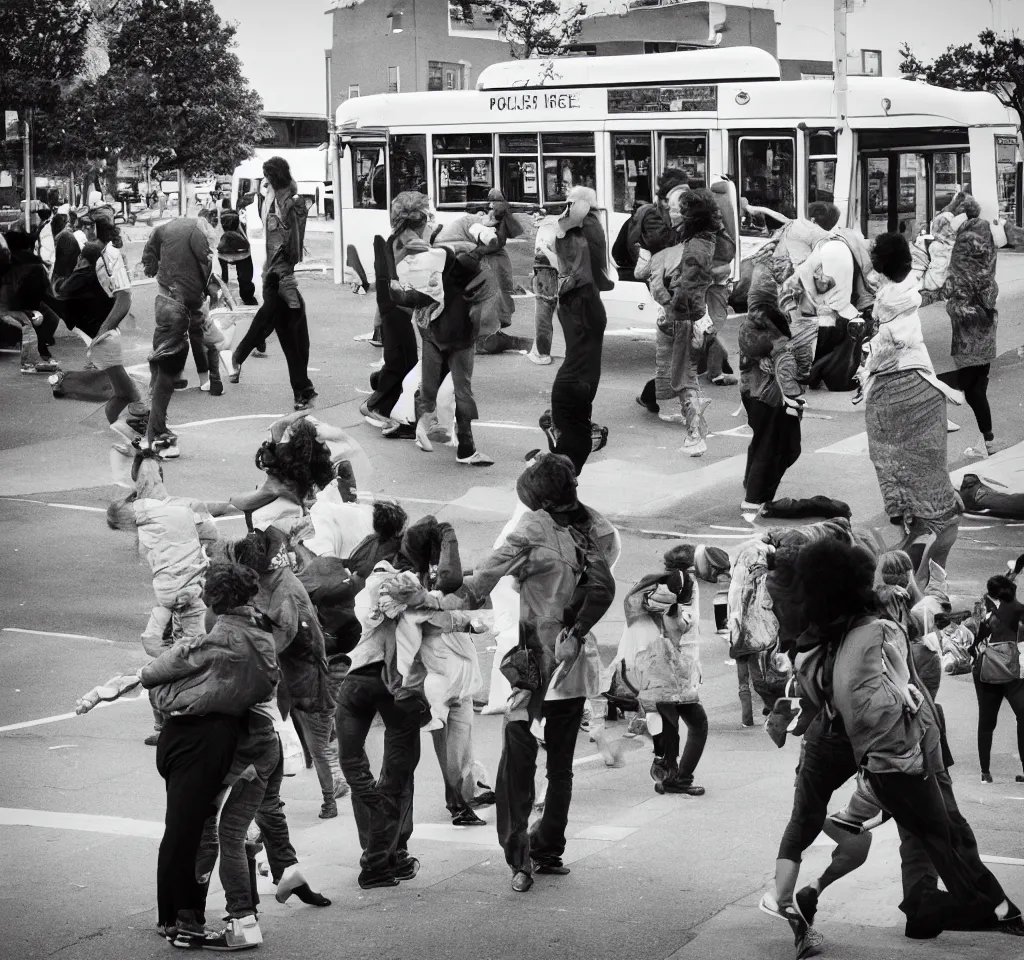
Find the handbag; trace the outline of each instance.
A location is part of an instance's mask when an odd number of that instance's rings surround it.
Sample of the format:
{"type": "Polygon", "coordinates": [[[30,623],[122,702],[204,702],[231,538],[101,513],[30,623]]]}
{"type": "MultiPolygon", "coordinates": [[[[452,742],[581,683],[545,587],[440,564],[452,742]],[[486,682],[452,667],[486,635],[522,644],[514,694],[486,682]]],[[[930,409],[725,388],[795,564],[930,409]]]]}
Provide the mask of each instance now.
{"type": "Polygon", "coordinates": [[[1015,682],[1020,679],[1021,669],[1019,649],[1016,641],[994,642],[990,640],[982,643],[979,655],[979,678],[982,682],[998,684],[1015,682]]]}
{"type": "Polygon", "coordinates": [[[539,665],[534,652],[526,646],[526,635],[527,625],[520,621],[519,634],[519,643],[502,658],[499,671],[505,678],[513,689],[522,689],[532,691],[538,690],[541,685],[541,677],[539,665]]]}

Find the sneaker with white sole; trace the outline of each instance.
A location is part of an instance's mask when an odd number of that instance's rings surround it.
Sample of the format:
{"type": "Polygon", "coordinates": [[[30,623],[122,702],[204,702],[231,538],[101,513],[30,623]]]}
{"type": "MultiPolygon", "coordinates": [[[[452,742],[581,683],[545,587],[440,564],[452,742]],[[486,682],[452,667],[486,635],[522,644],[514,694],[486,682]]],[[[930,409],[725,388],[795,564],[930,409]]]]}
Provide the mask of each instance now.
{"type": "Polygon", "coordinates": [[[660,421],[673,424],[685,424],[686,418],[682,412],[670,413],[659,412],[657,415],[660,421]]]}
{"type": "Polygon", "coordinates": [[[707,451],[707,445],[705,439],[696,431],[688,431],[687,435],[681,448],[683,453],[692,458],[698,458],[703,456],[707,451]]]}
{"type": "Polygon", "coordinates": [[[950,419],[947,419],[947,433],[951,433],[959,431],[961,429],[959,425],[954,422],[950,419]]]}
{"type": "Polygon", "coordinates": [[[985,459],[988,455],[988,450],[984,447],[976,447],[972,446],[965,449],[963,454],[965,457],[977,459],[985,459]]]}
{"type": "Polygon", "coordinates": [[[545,355],[539,354],[536,350],[536,345],[534,345],[529,352],[526,353],[527,359],[531,362],[538,365],[550,365],[552,362],[552,357],[550,355],[545,355]]]}
{"type": "Polygon", "coordinates": [[[230,952],[256,948],[264,942],[257,918],[253,914],[245,917],[231,919],[223,932],[218,935],[208,935],[201,943],[202,949],[223,952],[230,952]]]}
{"type": "Polygon", "coordinates": [[[458,463],[475,467],[484,467],[494,465],[494,460],[478,451],[474,451],[473,453],[465,457],[456,457],[458,463]]]}

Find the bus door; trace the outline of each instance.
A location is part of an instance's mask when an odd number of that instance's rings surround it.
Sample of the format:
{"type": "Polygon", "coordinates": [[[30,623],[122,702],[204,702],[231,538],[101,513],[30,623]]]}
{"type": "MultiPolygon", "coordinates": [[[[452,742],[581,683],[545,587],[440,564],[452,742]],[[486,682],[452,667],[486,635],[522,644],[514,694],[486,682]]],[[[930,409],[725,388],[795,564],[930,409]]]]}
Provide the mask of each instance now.
{"type": "Polygon", "coordinates": [[[335,198],[336,213],[343,217],[346,249],[344,253],[346,265],[362,283],[368,286],[368,280],[373,271],[373,238],[377,233],[388,233],[388,138],[386,130],[374,128],[341,132],[340,145],[346,148],[347,156],[342,157],[341,196],[335,198]]]}
{"type": "Polygon", "coordinates": [[[684,172],[691,190],[709,186],[708,155],[708,136],[706,131],[686,132],[673,132],[659,133],[658,155],[659,159],[658,172],[668,169],[679,169],[684,172]]]}
{"type": "Polygon", "coordinates": [[[971,189],[970,151],[967,128],[937,129],[920,128],[908,130],[861,131],[859,135],[860,213],[860,228],[868,239],[886,232],[900,232],[912,243],[920,233],[928,231],[931,219],[950,202],[958,191],[971,189]]]}

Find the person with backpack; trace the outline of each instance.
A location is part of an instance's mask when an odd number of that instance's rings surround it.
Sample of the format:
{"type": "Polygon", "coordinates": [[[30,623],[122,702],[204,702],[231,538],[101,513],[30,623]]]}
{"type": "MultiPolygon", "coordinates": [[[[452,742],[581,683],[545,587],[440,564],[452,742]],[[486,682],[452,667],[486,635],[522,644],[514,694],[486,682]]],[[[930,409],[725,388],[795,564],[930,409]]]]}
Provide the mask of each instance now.
{"type": "Polygon", "coordinates": [[[225,209],[220,212],[220,222],[223,232],[218,245],[217,251],[221,272],[221,278],[226,286],[229,279],[229,265],[234,265],[238,282],[239,294],[243,304],[250,306],[258,306],[253,279],[253,264],[250,243],[237,211],[230,209],[225,209]]]}
{"type": "Polygon", "coordinates": [[[291,175],[290,167],[285,159],[275,155],[264,163],[262,170],[270,188],[262,212],[266,249],[266,260],[263,270],[263,303],[242,340],[232,351],[223,353],[231,383],[238,383],[242,366],[254,349],[263,344],[271,331],[276,331],[287,363],[295,410],[312,408],[317,393],[308,375],[309,337],[305,303],[295,279],[295,267],[303,258],[304,234],[308,210],[291,175]]]}
{"type": "Polygon", "coordinates": [[[612,246],[612,257],[617,267],[619,279],[629,281],[635,280],[634,272],[641,257],[641,250],[652,256],[662,250],[679,242],[677,232],[672,224],[669,212],[669,194],[680,187],[689,187],[688,180],[683,170],[675,168],[665,168],[658,181],[657,202],[637,206],[630,218],[623,224],[612,246]]]}
{"type": "MultiPolygon", "coordinates": [[[[991,771],[991,753],[993,736],[1003,699],[1008,702],[1016,717],[1018,760],[1024,764],[1024,689],[1018,644],[1024,625],[1024,606],[1016,599],[1016,584],[1007,575],[997,575],[987,580],[986,595],[983,601],[986,612],[972,647],[974,657],[973,676],[979,711],[977,740],[982,783],[994,783],[991,771]]],[[[1015,776],[1017,783],[1024,783],[1024,772],[1015,776]]]]}

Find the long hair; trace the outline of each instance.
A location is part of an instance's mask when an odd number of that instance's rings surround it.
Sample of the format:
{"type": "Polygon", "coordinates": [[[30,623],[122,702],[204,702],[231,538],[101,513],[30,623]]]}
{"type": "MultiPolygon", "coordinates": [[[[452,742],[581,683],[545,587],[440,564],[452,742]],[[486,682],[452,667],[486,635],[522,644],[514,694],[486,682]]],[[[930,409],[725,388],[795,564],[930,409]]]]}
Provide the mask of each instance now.
{"type": "Polygon", "coordinates": [[[712,192],[706,188],[686,191],[680,199],[680,207],[683,218],[681,236],[684,241],[702,232],[716,233],[722,226],[722,217],[717,203],[712,192]]]}
{"type": "Polygon", "coordinates": [[[208,568],[205,579],[204,598],[207,604],[218,614],[222,614],[234,608],[245,604],[258,592],[259,582],[257,574],[248,567],[232,563],[214,563],[208,568]]]}
{"type": "Polygon", "coordinates": [[[302,420],[292,425],[287,441],[266,441],[255,454],[255,463],[257,467],[292,488],[301,499],[305,499],[329,485],[335,477],[329,447],[317,438],[315,425],[302,420]]]}
{"type": "Polygon", "coordinates": [[[273,156],[263,163],[263,173],[272,188],[276,190],[287,188],[292,181],[289,163],[283,157],[273,156]]]}

